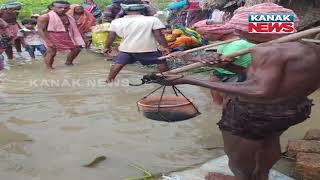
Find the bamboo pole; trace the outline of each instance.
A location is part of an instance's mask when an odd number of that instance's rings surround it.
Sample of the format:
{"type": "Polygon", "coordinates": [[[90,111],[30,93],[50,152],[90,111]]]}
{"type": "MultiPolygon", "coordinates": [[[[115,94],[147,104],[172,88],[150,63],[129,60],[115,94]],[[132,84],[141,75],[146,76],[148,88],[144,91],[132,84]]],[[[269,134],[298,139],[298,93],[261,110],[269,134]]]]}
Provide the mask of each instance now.
{"type": "Polygon", "coordinates": [[[316,43],[320,43],[320,40],[316,39],[307,39],[303,38],[300,40],[307,42],[316,43]]]}
{"type": "MultiPolygon", "coordinates": [[[[315,28],[314,28],[303,31],[285,36],[268,42],[259,44],[247,49],[241,50],[230,54],[226,56],[223,57],[227,58],[232,58],[249,53],[253,48],[263,46],[269,45],[273,43],[281,43],[295,41],[307,36],[315,34],[320,33],[320,26],[315,28]]],[[[178,68],[165,72],[162,74],[167,74],[167,73],[171,74],[175,74],[184,72],[193,69],[205,66],[207,66],[208,65],[200,62],[196,62],[198,63],[195,63],[178,68]]]]}
{"type": "MultiPolygon", "coordinates": [[[[203,46],[196,48],[190,49],[183,52],[189,53],[194,52],[201,50],[210,48],[224,44],[230,43],[234,41],[241,39],[239,38],[236,38],[228,40],[215,43],[204,46],[203,46]]],[[[170,55],[169,53],[168,55],[160,57],[157,59],[161,60],[172,57],[170,55]]]]}

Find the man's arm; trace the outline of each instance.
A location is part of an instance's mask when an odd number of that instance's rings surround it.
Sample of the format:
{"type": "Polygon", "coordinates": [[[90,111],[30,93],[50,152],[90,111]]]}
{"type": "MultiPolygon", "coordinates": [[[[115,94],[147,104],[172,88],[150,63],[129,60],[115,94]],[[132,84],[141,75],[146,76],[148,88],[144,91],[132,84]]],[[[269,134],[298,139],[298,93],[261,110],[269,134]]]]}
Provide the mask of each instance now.
{"type": "Polygon", "coordinates": [[[111,31],[108,33],[108,38],[107,38],[105,47],[106,49],[110,49],[112,45],[116,38],[116,36],[117,36],[115,32],[111,31]]]}
{"type": "Polygon", "coordinates": [[[167,48],[168,48],[168,44],[164,36],[161,31],[161,29],[156,29],[158,30],[153,30],[153,34],[156,40],[162,47],[167,48]]]}
{"type": "Polygon", "coordinates": [[[117,32],[109,31],[107,41],[106,39],[106,44],[104,50],[103,48],[102,53],[108,54],[112,52],[112,51],[111,47],[116,38],[117,34],[115,33],[117,32]]]}
{"type": "Polygon", "coordinates": [[[275,63],[271,62],[258,68],[255,72],[255,75],[246,81],[241,83],[228,83],[216,82],[202,81],[189,78],[183,78],[176,80],[170,81],[174,84],[189,84],[207,88],[229,94],[236,95],[251,97],[269,98],[274,96],[278,90],[280,86],[284,73],[285,63],[279,61],[275,63]]]}
{"type": "Polygon", "coordinates": [[[48,35],[47,28],[49,21],[49,16],[47,14],[43,14],[45,15],[40,16],[37,21],[38,28],[38,32],[41,38],[45,41],[48,46],[54,48],[54,44],[50,41],[48,35]]]}

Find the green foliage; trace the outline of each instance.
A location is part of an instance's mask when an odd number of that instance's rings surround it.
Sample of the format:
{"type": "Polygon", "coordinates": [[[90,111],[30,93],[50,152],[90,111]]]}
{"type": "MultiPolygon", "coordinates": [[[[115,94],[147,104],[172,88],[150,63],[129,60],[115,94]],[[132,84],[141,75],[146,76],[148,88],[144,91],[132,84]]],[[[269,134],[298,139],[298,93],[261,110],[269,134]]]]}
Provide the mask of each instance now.
{"type": "MultiPolygon", "coordinates": [[[[33,14],[35,13],[40,14],[41,12],[41,11],[45,10],[49,4],[53,2],[55,0],[18,0],[18,3],[19,2],[22,3],[22,9],[19,16],[19,19],[22,19],[30,17],[32,13],[33,14]]],[[[103,7],[107,5],[108,4],[110,4],[111,0],[96,0],[95,2],[103,7]]],[[[82,4],[83,0],[66,0],[72,4],[82,4]]],[[[17,2],[17,1],[13,0],[0,0],[1,5],[2,4],[10,2],[17,2]]]]}
{"type": "MultiPolygon", "coordinates": [[[[19,19],[22,19],[30,17],[30,15],[35,13],[40,14],[41,12],[42,11],[46,9],[48,5],[54,1],[54,0],[8,0],[0,0],[1,5],[2,4],[10,2],[17,2],[17,1],[23,4],[22,9],[19,16],[19,19]]],[[[153,0],[153,2],[154,6],[158,9],[164,9],[167,4],[174,0],[153,0]]],[[[102,8],[111,3],[111,0],[96,0],[93,2],[96,2],[102,8]]],[[[65,0],[73,4],[82,4],[83,0],[65,0]]]]}

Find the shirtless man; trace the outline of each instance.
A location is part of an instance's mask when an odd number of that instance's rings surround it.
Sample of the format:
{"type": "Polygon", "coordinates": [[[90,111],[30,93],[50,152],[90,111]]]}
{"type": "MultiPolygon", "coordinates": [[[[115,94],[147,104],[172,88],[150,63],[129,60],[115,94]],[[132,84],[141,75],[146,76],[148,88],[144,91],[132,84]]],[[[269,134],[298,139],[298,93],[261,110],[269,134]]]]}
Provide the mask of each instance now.
{"type": "MultiPolygon", "coordinates": [[[[8,23],[8,31],[12,34],[14,42],[15,47],[18,53],[20,53],[22,52],[21,47],[21,42],[19,38],[18,39],[17,34],[20,28],[20,26],[17,21],[17,18],[21,9],[21,5],[19,4],[7,4],[8,8],[0,11],[0,18],[1,18],[8,23]]],[[[8,59],[13,59],[13,52],[12,47],[8,47],[5,51],[8,57],[8,59]]]]}
{"type": "Polygon", "coordinates": [[[81,50],[81,47],[85,45],[84,41],[75,22],[74,18],[65,13],[70,9],[70,4],[66,1],[56,1],[52,3],[52,11],[39,17],[38,20],[38,28],[39,34],[43,39],[47,48],[47,51],[44,57],[45,62],[48,69],[52,71],[53,67],[54,57],[56,56],[56,52],[59,51],[69,50],[71,51],[68,55],[65,64],[68,65],[73,65],[73,60],[77,57],[81,50]]]}
{"type": "MultiPolygon", "coordinates": [[[[169,76],[163,84],[168,85],[189,84],[207,88],[225,93],[231,97],[227,104],[224,108],[222,118],[218,125],[222,132],[224,143],[224,149],[229,158],[229,166],[235,176],[228,176],[216,173],[209,173],[206,178],[208,180],[267,180],[269,171],[273,166],[281,157],[280,140],[280,135],[290,127],[306,120],[309,116],[311,112],[312,101],[306,97],[318,89],[320,81],[320,46],[315,44],[311,44],[296,42],[290,42],[288,43],[275,43],[271,45],[263,47],[256,47],[250,52],[252,55],[252,64],[248,66],[247,75],[247,80],[243,82],[227,83],[204,81],[197,80],[187,77],[176,79],[169,76]]],[[[237,33],[243,38],[254,43],[259,43],[271,40],[279,37],[279,35],[261,34],[249,34],[246,32],[247,26],[241,23],[247,19],[247,15],[239,15],[236,13],[230,23],[237,29],[237,33]]],[[[249,14],[250,12],[255,13],[260,13],[252,9],[262,9],[268,13],[264,7],[250,7],[237,12],[249,14]]],[[[274,4],[269,6],[274,10],[280,7],[274,4]]]]}

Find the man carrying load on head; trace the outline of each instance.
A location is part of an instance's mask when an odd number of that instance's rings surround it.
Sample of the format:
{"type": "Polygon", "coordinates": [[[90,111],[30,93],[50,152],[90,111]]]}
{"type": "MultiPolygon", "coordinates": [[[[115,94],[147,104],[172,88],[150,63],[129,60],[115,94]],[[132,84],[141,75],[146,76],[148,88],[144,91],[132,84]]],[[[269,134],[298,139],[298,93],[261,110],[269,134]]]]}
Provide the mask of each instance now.
{"type": "MultiPolygon", "coordinates": [[[[318,89],[320,81],[320,46],[312,43],[289,42],[287,43],[275,43],[268,45],[253,48],[250,52],[252,56],[252,63],[250,64],[246,73],[247,79],[243,82],[233,82],[227,83],[204,81],[197,80],[186,77],[175,79],[168,77],[164,85],[185,84],[189,84],[199,86],[226,93],[230,99],[223,109],[223,114],[221,120],[218,125],[222,133],[224,144],[224,149],[229,158],[229,166],[235,176],[228,176],[216,173],[209,173],[206,180],[267,180],[270,170],[273,166],[281,157],[280,140],[280,135],[289,128],[308,119],[311,112],[312,101],[307,97],[312,93],[318,89]]],[[[269,13],[273,14],[282,13],[289,13],[295,15],[295,26],[297,27],[298,18],[293,11],[272,3],[264,3],[249,7],[243,7],[236,10],[234,16],[229,23],[235,28],[237,33],[243,38],[254,43],[261,43],[276,39],[286,34],[280,34],[248,33],[248,15],[251,13],[269,13]]],[[[223,63],[224,59],[219,58],[213,59],[209,59],[209,63],[220,61],[223,63]]]]}
{"type": "Polygon", "coordinates": [[[161,31],[165,27],[159,19],[155,17],[151,16],[146,16],[142,15],[142,10],[143,12],[145,7],[140,0],[133,0],[125,2],[127,3],[121,5],[127,15],[122,18],[117,19],[113,21],[110,26],[110,32],[106,44],[105,53],[111,53],[111,46],[115,39],[118,34],[122,39],[119,48],[120,53],[116,57],[112,58],[114,63],[111,68],[107,79],[107,83],[113,81],[117,75],[125,65],[134,63],[134,62],[138,61],[145,65],[154,64],[158,64],[158,68],[161,72],[167,70],[166,61],[157,59],[162,55],[158,51],[157,46],[157,42],[162,46],[167,53],[169,52],[168,45],[161,31]]]}

